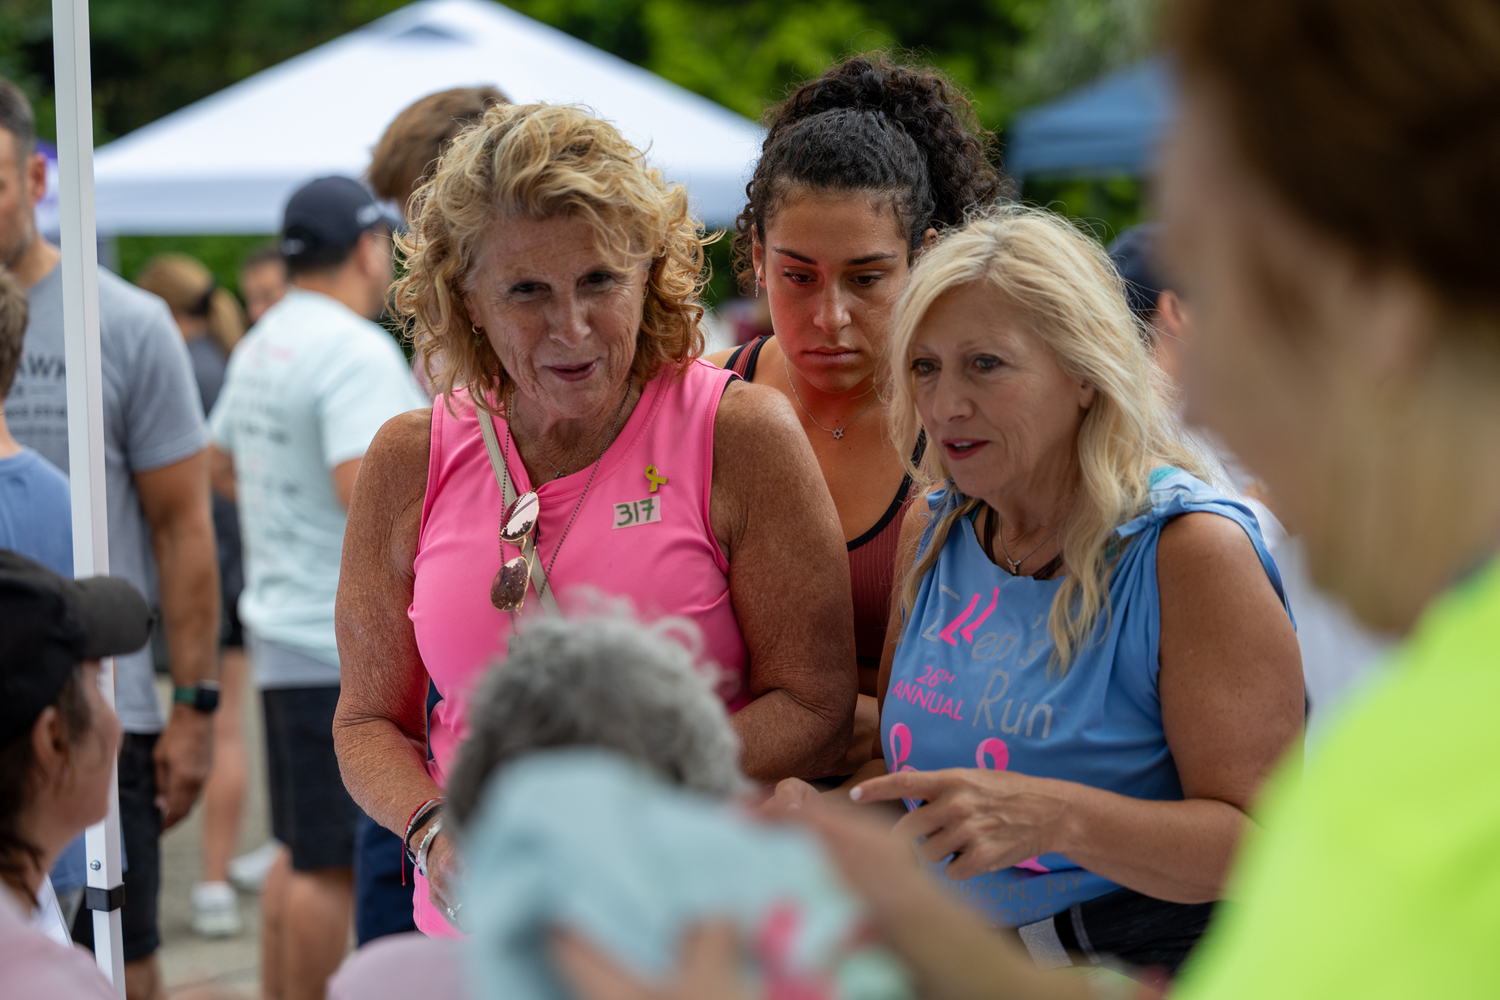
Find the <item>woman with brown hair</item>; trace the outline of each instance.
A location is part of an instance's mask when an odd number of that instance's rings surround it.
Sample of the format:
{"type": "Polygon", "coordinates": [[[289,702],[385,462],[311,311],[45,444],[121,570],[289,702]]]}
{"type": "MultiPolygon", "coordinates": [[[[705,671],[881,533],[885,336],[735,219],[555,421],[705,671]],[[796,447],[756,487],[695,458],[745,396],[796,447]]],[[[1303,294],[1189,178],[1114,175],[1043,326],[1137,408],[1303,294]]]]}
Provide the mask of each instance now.
{"type": "Polygon", "coordinates": [[[134,280],[138,286],[163,298],[188,345],[206,414],[210,410],[222,384],[228,356],[245,334],[247,325],[244,313],[233,293],[219,285],[215,277],[201,262],[185,254],[167,253],[151,257],[134,280]]]}
{"type": "Polygon", "coordinates": [[[336,608],[343,683],[334,735],[345,783],[367,814],[401,836],[418,863],[416,925],[429,934],[456,933],[456,853],[440,817],[443,782],[466,726],[467,693],[525,616],[553,612],[580,589],[631,600],[644,616],[688,618],[704,636],[699,658],[717,665],[747,774],[760,781],[831,774],[845,757],[856,696],[847,568],[840,555],[836,515],[809,448],[785,400],[699,360],[703,240],[682,187],[668,184],[613,127],[573,107],[501,105],[456,139],[413,202],[411,233],[402,240],[409,270],[395,287],[395,307],[411,321],[419,358],[436,358],[437,403],[387,422],[363,461],[350,508],[336,608]],[[443,699],[429,716],[425,706],[429,680],[443,699]]]}
{"type": "Polygon", "coordinates": [[[861,699],[846,774],[875,755],[878,720],[873,695],[891,604],[897,539],[914,494],[902,457],[886,433],[886,407],[879,386],[891,335],[893,311],[918,253],[944,228],[960,224],[969,210],[992,202],[1001,185],[989,158],[989,139],[962,93],[938,71],[894,63],[882,55],[853,57],[801,87],[766,115],[770,125],[733,241],[739,277],[768,299],[774,335],[710,357],[749,381],[775,389],[794,407],[838,510],[850,570],[861,699]]]}

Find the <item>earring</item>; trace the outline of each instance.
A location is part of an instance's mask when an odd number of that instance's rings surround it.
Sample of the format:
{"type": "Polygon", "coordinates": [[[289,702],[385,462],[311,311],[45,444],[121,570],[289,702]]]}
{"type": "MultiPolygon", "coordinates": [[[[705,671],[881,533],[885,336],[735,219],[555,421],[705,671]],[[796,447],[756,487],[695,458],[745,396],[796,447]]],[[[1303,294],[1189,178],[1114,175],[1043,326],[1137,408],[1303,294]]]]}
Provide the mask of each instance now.
{"type": "Polygon", "coordinates": [[[755,273],[754,297],[758,299],[759,290],[761,286],[762,278],[761,272],[758,269],[755,273]]]}
{"type": "Polygon", "coordinates": [[[483,335],[481,330],[475,324],[471,323],[471,330],[473,334],[473,346],[479,347],[483,342],[483,335]]]}

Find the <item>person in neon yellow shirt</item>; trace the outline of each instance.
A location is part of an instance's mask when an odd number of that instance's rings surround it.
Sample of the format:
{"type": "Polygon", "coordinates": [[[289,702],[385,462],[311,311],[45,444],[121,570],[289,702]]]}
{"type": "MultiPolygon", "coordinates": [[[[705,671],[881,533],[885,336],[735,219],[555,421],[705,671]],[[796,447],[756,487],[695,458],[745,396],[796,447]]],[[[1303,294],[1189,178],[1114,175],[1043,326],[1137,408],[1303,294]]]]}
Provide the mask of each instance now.
{"type": "Polygon", "coordinates": [[[1203,331],[1188,383],[1189,415],[1207,422],[1270,486],[1278,511],[1305,530],[1315,579],[1345,600],[1365,624],[1405,635],[1384,682],[1344,714],[1303,775],[1285,766],[1257,809],[1260,831],[1247,836],[1225,910],[1173,994],[1188,1000],[1500,996],[1500,562],[1500,276],[1493,245],[1500,217],[1491,188],[1500,168],[1500,3],[1457,0],[1184,0],[1174,7],[1171,33],[1184,83],[1184,104],[1159,182],[1169,261],[1181,277],[1203,331]]]}

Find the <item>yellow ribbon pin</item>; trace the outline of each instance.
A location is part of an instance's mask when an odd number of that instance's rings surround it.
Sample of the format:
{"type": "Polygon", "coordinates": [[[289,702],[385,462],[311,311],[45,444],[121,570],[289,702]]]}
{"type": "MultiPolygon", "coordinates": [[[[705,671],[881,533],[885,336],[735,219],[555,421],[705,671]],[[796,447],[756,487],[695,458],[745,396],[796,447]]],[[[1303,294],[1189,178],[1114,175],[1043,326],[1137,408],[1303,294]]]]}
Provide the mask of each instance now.
{"type": "Polygon", "coordinates": [[[653,464],[645,467],[644,473],[650,484],[650,492],[655,493],[659,486],[668,482],[667,477],[658,474],[657,467],[653,464]]]}

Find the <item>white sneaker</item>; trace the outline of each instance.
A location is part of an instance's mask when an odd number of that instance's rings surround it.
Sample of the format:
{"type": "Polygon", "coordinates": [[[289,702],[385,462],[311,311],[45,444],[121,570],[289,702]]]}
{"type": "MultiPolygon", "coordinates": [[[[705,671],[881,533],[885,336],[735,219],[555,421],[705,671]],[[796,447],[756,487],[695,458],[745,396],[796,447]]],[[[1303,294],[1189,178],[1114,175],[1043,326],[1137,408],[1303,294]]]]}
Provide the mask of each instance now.
{"type": "Polygon", "coordinates": [[[230,860],[227,867],[230,882],[243,891],[257,893],[261,891],[267,875],[281,848],[279,841],[271,839],[257,849],[230,860]]]}
{"type": "Polygon", "coordinates": [[[191,923],[192,930],[198,935],[211,938],[236,936],[242,930],[242,922],[238,909],[237,896],[233,887],[225,881],[195,884],[190,892],[193,912],[191,923]]]}

